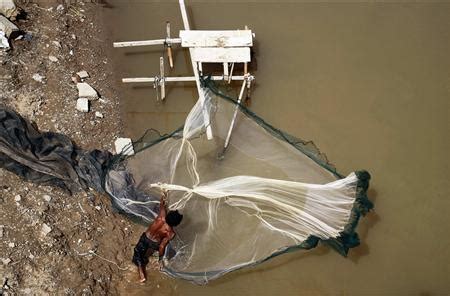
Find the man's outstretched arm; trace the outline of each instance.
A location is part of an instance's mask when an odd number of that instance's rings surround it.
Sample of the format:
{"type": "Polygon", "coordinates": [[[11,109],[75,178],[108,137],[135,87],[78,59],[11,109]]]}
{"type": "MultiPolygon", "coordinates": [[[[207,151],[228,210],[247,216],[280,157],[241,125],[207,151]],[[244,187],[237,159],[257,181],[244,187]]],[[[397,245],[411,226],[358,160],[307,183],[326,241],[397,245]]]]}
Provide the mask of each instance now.
{"type": "Polygon", "coordinates": [[[159,213],[157,218],[165,218],[167,214],[166,206],[167,192],[165,191],[163,191],[160,201],[160,206],[159,213]]]}

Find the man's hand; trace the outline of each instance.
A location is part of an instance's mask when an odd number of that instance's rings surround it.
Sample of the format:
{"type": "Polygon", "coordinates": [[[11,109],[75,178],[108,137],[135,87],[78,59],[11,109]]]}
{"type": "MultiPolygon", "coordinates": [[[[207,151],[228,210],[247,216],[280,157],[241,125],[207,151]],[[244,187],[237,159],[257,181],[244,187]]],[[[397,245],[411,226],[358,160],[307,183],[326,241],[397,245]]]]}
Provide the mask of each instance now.
{"type": "Polygon", "coordinates": [[[165,266],[168,265],[168,260],[167,258],[163,258],[163,259],[158,261],[159,265],[159,270],[162,271],[165,266]]]}

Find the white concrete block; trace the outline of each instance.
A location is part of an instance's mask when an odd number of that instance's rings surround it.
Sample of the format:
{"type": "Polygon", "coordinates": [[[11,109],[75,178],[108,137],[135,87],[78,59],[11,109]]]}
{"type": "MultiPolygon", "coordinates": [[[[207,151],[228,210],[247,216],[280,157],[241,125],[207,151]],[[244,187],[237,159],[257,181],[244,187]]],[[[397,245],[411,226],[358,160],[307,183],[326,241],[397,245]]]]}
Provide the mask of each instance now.
{"type": "Polygon", "coordinates": [[[96,100],[98,99],[98,95],[97,91],[88,84],[83,82],[84,83],[77,83],[77,86],[79,94],[78,97],[81,98],[86,98],[90,100],[96,100]]]}
{"type": "Polygon", "coordinates": [[[0,0],[0,14],[2,14],[8,18],[15,18],[19,12],[19,10],[16,6],[13,0],[0,0]]]}
{"type": "Polygon", "coordinates": [[[2,15],[0,15],[0,31],[2,31],[5,33],[6,37],[8,37],[14,32],[19,31],[19,29],[15,24],[10,21],[5,17],[2,15]]]}
{"type": "Polygon", "coordinates": [[[132,142],[130,138],[117,138],[115,142],[115,148],[116,154],[130,155],[134,155],[134,151],[132,142]]]}
{"type": "Polygon", "coordinates": [[[79,111],[84,112],[89,112],[89,100],[86,98],[79,98],[77,101],[76,109],[79,111]]]}
{"type": "Polygon", "coordinates": [[[84,70],[76,73],[80,78],[81,79],[83,80],[90,77],[87,71],[84,70]]]}

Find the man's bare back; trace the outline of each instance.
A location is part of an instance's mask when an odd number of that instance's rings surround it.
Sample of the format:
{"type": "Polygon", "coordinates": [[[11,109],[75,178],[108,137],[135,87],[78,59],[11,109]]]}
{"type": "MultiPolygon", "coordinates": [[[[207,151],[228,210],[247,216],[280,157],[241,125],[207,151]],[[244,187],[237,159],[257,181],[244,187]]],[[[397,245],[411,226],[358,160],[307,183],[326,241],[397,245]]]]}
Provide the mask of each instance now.
{"type": "Polygon", "coordinates": [[[140,282],[146,282],[146,277],[145,268],[148,263],[148,258],[149,252],[158,251],[159,255],[159,264],[162,269],[162,260],[164,256],[166,246],[175,235],[173,227],[178,225],[182,219],[182,215],[177,212],[179,211],[171,211],[167,213],[166,206],[166,194],[165,191],[161,197],[159,214],[156,219],[151,223],[147,229],[141,236],[139,241],[134,250],[133,261],[137,266],[140,279],[140,282]]]}

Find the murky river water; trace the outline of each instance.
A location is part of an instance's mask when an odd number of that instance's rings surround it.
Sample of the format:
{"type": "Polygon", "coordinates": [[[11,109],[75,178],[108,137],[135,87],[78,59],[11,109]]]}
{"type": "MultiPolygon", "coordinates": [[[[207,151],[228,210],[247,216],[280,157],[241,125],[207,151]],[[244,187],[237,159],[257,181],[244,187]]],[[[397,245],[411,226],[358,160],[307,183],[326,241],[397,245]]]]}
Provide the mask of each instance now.
{"type": "MultiPolygon", "coordinates": [[[[283,255],[257,267],[232,273],[203,287],[151,273],[147,285],[124,284],[126,293],[136,295],[427,295],[450,294],[449,208],[450,92],[450,3],[319,3],[252,1],[188,2],[192,27],[199,29],[237,29],[248,25],[256,33],[257,85],[252,96],[252,109],[272,124],[304,139],[312,139],[343,174],[362,167],[369,170],[373,177],[369,194],[377,209],[360,223],[359,230],[363,243],[345,258],[323,247],[310,251],[283,255]]],[[[180,125],[196,100],[196,89],[187,85],[170,86],[165,104],[156,103],[156,94],[151,85],[119,85],[123,102],[123,111],[127,135],[136,138],[147,128],[152,127],[167,132],[180,125]]],[[[166,20],[172,21],[173,36],[183,27],[177,2],[110,1],[112,8],[103,8],[110,33],[109,40],[123,41],[163,38],[166,20]]],[[[116,65],[117,80],[121,77],[155,76],[159,71],[159,59],[162,49],[157,46],[131,49],[117,49],[112,52],[116,65]]],[[[175,69],[171,74],[191,74],[191,68],[186,51],[175,49],[175,69]]]]}

